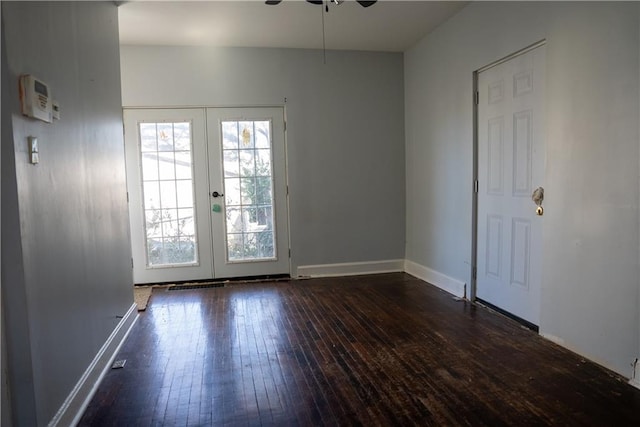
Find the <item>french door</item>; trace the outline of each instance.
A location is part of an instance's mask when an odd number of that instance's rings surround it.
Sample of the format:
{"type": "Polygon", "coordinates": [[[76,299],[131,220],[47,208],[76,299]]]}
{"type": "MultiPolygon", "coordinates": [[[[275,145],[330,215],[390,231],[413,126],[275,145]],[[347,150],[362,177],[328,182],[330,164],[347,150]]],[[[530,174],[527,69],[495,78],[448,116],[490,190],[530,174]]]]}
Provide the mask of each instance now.
{"type": "Polygon", "coordinates": [[[279,274],[289,274],[288,222],[283,108],[199,108],[195,109],[124,109],[125,139],[134,275],[134,283],[146,283],[279,274]]]}

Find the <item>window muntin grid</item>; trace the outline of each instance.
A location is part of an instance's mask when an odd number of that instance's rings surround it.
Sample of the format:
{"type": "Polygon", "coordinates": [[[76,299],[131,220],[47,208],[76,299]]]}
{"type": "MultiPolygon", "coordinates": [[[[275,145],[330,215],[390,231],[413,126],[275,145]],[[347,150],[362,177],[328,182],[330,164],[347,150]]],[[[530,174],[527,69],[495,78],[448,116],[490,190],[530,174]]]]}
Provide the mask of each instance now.
{"type": "Polygon", "coordinates": [[[145,241],[147,267],[159,267],[193,265],[198,263],[198,254],[194,198],[192,140],[192,122],[175,122],[139,123],[145,241]]]}
{"type": "Polygon", "coordinates": [[[234,262],[277,259],[274,224],[273,175],[271,140],[271,122],[267,120],[243,121],[230,121],[226,120],[221,122],[222,138],[222,159],[225,200],[225,222],[227,262],[234,262]]]}

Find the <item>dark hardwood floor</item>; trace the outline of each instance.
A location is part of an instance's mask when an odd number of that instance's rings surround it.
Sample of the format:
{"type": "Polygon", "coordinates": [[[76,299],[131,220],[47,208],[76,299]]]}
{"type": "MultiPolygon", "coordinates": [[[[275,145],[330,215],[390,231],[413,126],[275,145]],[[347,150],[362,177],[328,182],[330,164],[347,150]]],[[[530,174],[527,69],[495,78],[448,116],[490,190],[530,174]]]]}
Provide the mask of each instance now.
{"type": "Polygon", "coordinates": [[[463,301],[406,274],[397,274],[227,285],[221,288],[182,290],[154,289],[150,304],[141,316],[117,357],[128,360],[124,368],[109,371],[79,424],[83,426],[352,425],[375,426],[438,425],[509,426],[548,425],[640,426],[640,392],[617,375],[550,342],[505,317],[463,301]]]}

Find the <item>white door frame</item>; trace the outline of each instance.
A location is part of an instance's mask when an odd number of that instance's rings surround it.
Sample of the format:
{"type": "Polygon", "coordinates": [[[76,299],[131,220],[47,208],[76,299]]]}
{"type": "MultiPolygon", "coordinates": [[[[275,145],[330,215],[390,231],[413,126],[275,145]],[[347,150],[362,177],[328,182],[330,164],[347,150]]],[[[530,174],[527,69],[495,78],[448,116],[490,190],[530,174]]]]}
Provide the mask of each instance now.
{"type": "MultiPolygon", "coordinates": [[[[248,106],[242,105],[233,105],[229,106],[221,105],[200,105],[178,106],[125,106],[122,110],[200,110],[204,113],[205,125],[205,135],[208,144],[206,117],[208,109],[240,109],[263,108],[277,108],[281,109],[283,113],[284,125],[283,134],[284,132],[284,158],[283,171],[285,184],[287,189],[285,197],[285,207],[281,211],[287,216],[285,220],[287,231],[286,245],[288,249],[286,256],[288,260],[288,274],[290,277],[292,272],[291,253],[291,227],[289,191],[288,157],[288,138],[286,122],[287,122],[287,109],[286,104],[269,104],[248,106]]],[[[134,174],[134,179],[139,179],[140,170],[134,174]]],[[[210,241],[208,250],[211,254],[213,250],[210,241]]],[[[210,224],[210,212],[206,219],[210,224]]],[[[132,211],[131,200],[129,210],[132,211]]],[[[207,186],[210,181],[207,180],[207,186]]],[[[130,179],[128,175],[127,179],[130,179]]],[[[211,259],[213,263],[213,257],[211,259]]]]}
{"type": "Polygon", "coordinates": [[[478,197],[479,161],[479,145],[478,122],[479,109],[478,94],[478,82],[480,73],[526,53],[546,44],[545,38],[522,49],[486,65],[474,71],[472,75],[473,83],[472,101],[473,105],[473,151],[472,174],[473,179],[471,188],[472,194],[472,233],[471,256],[471,275],[468,299],[473,302],[477,302],[477,258],[478,236],[478,197]]]}

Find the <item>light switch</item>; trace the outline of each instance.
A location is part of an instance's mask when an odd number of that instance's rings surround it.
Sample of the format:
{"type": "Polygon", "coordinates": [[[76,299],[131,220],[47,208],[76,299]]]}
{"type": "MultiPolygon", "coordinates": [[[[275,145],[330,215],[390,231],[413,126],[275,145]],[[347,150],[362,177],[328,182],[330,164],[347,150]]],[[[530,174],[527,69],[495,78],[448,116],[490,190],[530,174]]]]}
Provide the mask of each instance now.
{"type": "Polygon", "coordinates": [[[60,107],[59,103],[55,100],[53,100],[52,103],[52,113],[53,119],[60,120],[60,107]]]}
{"type": "Polygon", "coordinates": [[[29,149],[30,163],[35,164],[39,163],[39,154],[38,141],[37,137],[28,136],[29,149]]]}

